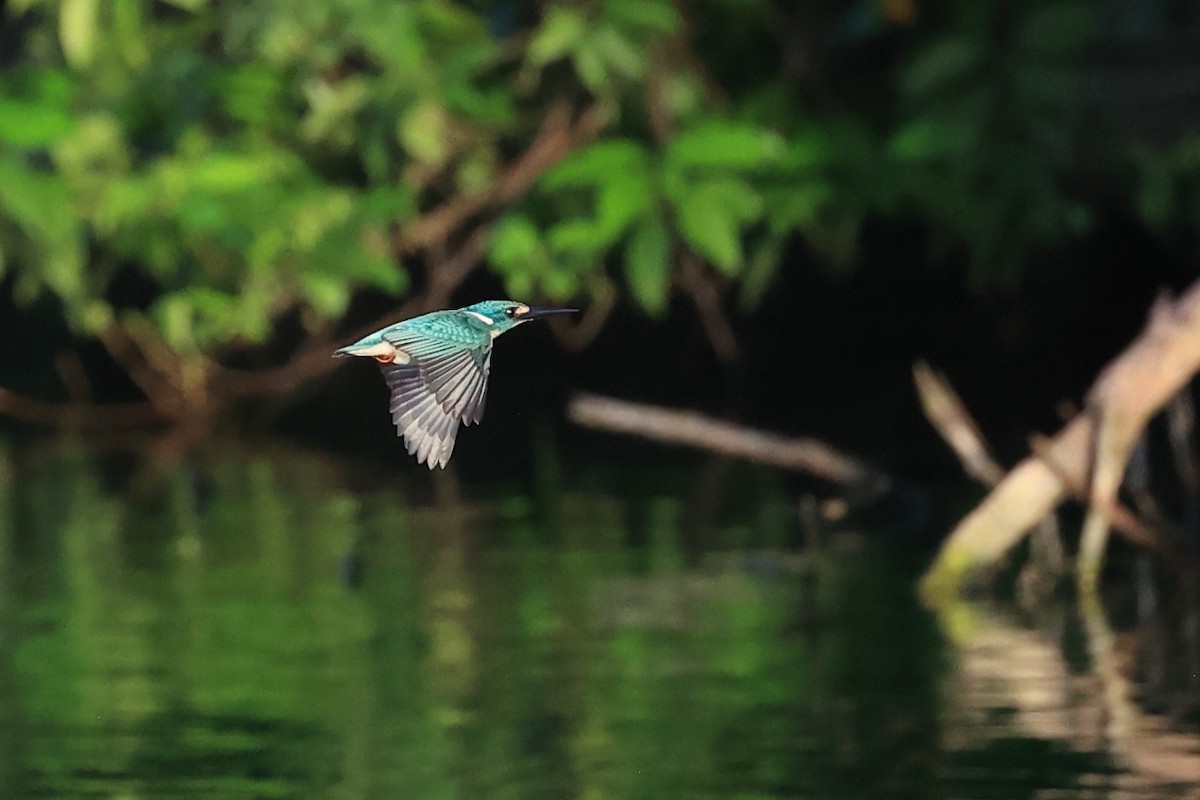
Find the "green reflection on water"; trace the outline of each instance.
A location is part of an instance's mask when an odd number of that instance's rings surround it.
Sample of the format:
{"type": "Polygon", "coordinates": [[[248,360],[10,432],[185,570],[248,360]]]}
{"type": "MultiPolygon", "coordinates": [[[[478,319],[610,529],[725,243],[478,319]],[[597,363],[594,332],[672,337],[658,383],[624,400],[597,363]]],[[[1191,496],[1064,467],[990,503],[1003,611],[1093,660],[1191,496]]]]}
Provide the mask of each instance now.
{"type": "MultiPolygon", "coordinates": [[[[931,620],[914,606],[911,581],[878,546],[859,539],[837,538],[815,557],[742,547],[748,541],[784,544],[786,496],[774,495],[746,514],[712,526],[711,537],[697,545],[685,501],[666,495],[634,500],[597,489],[576,493],[556,473],[533,493],[409,506],[398,492],[354,493],[329,465],[302,455],[212,455],[182,464],[120,463],[76,447],[0,459],[0,739],[1,797],[408,798],[637,798],[939,797],[939,777],[973,760],[1023,759],[1043,741],[1025,738],[947,754],[944,737],[946,652],[931,620]]],[[[1050,748],[1061,787],[1098,766],[1050,748]]],[[[956,795],[977,795],[956,776],[956,795]]]]}

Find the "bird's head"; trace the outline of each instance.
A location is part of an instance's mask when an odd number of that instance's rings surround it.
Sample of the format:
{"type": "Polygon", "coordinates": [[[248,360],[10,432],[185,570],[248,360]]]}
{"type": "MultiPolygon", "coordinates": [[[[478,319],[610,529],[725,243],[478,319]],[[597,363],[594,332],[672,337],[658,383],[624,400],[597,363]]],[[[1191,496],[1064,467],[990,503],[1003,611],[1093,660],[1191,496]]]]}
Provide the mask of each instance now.
{"type": "Polygon", "coordinates": [[[497,335],[530,320],[557,314],[574,313],[578,309],[566,308],[550,308],[538,307],[510,300],[490,300],[473,304],[462,309],[472,323],[497,335]]]}

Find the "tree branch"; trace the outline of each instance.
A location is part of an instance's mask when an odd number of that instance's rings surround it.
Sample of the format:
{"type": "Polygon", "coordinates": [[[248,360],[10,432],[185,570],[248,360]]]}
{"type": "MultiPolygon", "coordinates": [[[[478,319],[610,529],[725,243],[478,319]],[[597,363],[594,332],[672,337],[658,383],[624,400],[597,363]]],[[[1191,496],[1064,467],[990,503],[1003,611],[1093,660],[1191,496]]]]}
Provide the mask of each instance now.
{"type": "MultiPolygon", "coordinates": [[[[1158,301],[1143,332],[1101,372],[1088,394],[1089,410],[1075,417],[1036,454],[1022,461],[1001,480],[983,502],[956,526],[922,580],[922,593],[931,601],[958,592],[969,574],[995,561],[1017,543],[1037,523],[1074,492],[1089,486],[1089,513],[1085,523],[1078,567],[1081,585],[1088,592],[1095,588],[1109,525],[1141,538],[1151,529],[1138,529],[1115,500],[1131,447],[1150,418],[1177,394],[1200,368],[1200,282],[1195,283],[1178,301],[1158,301]]],[[[1151,533],[1158,545],[1173,547],[1164,537],[1151,533]]]]}
{"type": "Polygon", "coordinates": [[[395,238],[397,253],[407,253],[425,249],[446,240],[472,218],[488,209],[509,203],[525,194],[544,171],[584,142],[594,137],[604,124],[597,105],[587,107],[574,122],[569,104],[564,101],[552,107],[544,118],[534,139],[526,150],[485,190],[476,194],[457,196],[400,229],[395,238]]]}
{"type": "Polygon", "coordinates": [[[702,326],[712,348],[720,361],[726,364],[734,362],[740,353],[736,336],[721,306],[720,296],[709,277],[704,274],[700,257],[692,253],[688,252],[680,256],[680,274],[683,287],[692,299],[701,318],[702,326]]]}
{"type": "MultiPolygon", "coordinates": [[[[487,190],[474,195],[457,197],[401,227],[393,239],[397,253],[426,250],[449,241],[460,228],[482,213],[513,201],[528,191],[543,172],[574,149],[594,137],[604,124],[597,106],[588,107],[573,121],[569,105],[564,102],[553,107],[544,119],[535,138],[521,156],[514,160],[487,190]]],[[[217,366],[213,371],[214,391],[237,397],[294,391],[301,384],[331,372],[339,365],[329,357],[337,340],[360,338],[395,321],[448,305],[454,292],[481,260],[486,249],[489,221],[480,221],[453,253],[432,265],[429,286],[423,294],[409,298],[385,314],[345,336],[334,338],[332,334],[312,336],[284,365],[256,370],[238,370],[217,366]]]]}
{"type": "Polygon", "coordinates": [[[810,474],[838,484],[882,490],[890,484],[890,479],[865,463],[818,440],[805,437],[793,438],[716,419],[691,411],[669,409],[587,394],[574,397],[568,405],[567,414],[572,421],[582,426],[639,436],[656,441],[688,446],[724,455],[810,474]]]}
{"type": "Polygon", "coordinates": [[[104,405],[73,403],[60,403],[38,400],[0,387],[0,413],[22,421],[58,427],[76,426],[90,428],[131,427],[160,423],[164,420],[158,409],[150,402],[125,403],[104,405]]]}

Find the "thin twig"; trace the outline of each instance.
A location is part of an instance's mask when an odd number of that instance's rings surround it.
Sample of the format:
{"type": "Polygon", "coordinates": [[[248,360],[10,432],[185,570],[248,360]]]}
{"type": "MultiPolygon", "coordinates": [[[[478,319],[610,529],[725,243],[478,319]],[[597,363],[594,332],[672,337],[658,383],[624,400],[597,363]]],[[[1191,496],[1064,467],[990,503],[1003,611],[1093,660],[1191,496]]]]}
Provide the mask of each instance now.
{"type": "Polygon", "coordinates": [[[167,416],[176,414],[181,404],[181,388],[171,379],[179,377],[177,373],[165,372],[150,358],[147,350],[125,324],[114,321],[97,333],[99,340],[114,361],[119,365],[153,405],[167,416]]]}
{"type": "Polygon", "coordinates": [[[91,403],[92,397],[92,388],[78,353],[72,350],[65,350],[58,353],[55,358],[55,365],[63,385],[66,389],[70,402],[75,405],[83,405],[91,403]]]}
{"type": "Polygon", "coordinates": [[[913,374],[920,401],[926,416],[937,431],[958,456],[966,473],[987,486],[993,486],[1004,476],[1004,471],[992,456],[976,422],[945,377],[933,369],[926,362],[922,361],[914,365],[913,374]]]}
{"type": "Polygon", "coordinates": [[[547,321],[556,339],[567,351],[579,351],[592,342],[599,333],[608,317],[617,304],[618,293],[611,281],[605,279],[601,289],[593,293],[591,301],[576,322],[572,322],[565,316],[552,317],[547,321]]]}
{"type": "Polygon", "coordinates": [[[691,252],[681,254],[679,261],[681,281],[684,289],[692,299],[698,311],[705,334],[719,360],[727,364],[734,362],[739,354],[739,348],[735,334],[721,307],[720,297],[710,278],[705,275],[700,258],[691,252]]]}
{"type": "Polygon", "coordinates": [[[60,403],[38,400],[0,387],[0,413],[22,421],[58,427],[71,425],[96,428],[139,426],[163,422],[163,418],[158,409],[150,402],[138,402],[102,405],[92,404],[60,403]]]}
{"type": "Polygon", "coordinates": [[[506,204],[525,194],[540,175],[581,143],[592,138],[601,128],[603,121],[597,106],[588,107],[573,123],[571,107],[563,101],[551,108],[544,119],[532,143],[487,190],[474,194],[458,196],[398,230],[395,241],[398,253],[404,253],[425,249],[448,238],[474,216],[489,208],[506,204]]]}
{"type": "Polygon", "coordinates": [[[430,307],[443,307],[448,305],[454,292],[481,261],[486,250],[490,226],[481,223],[469,234],[464,242],[453,253],[438,260],[431,265],[431,277],[430,284],[425,294],[425,304],[430,307]]]}

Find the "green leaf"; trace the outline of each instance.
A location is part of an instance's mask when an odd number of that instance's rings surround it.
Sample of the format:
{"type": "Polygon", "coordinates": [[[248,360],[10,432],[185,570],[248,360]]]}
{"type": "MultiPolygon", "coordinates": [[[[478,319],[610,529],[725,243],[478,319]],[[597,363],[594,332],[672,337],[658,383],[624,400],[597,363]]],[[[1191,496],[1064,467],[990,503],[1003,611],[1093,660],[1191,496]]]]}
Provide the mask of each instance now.
{"type": "Polygon", "coordinates": [[[740,223],[745,217],[746,212],[731,201],[731,197],[720,183],[711,182],[699,185],[676,200],[676,213],[680,231],[685,241],[698,253],[706,258],[725,274],[735,275],[742,264],[743,254],[740,238],[740,223]]]}
{"type": "Polygon", "coordinates": [[[570,55],[584,39],[587,29],[587,23],[582,13],[574,7],[555,6],[548,11],[530,41],[526,55],[528,63],[540,67],[570,55]]]}
{"type": "Polygon", "coordinates": [[[399,140],[406,150],[416,159],[436,166],[442,164],[449,152],[449,126],[444,108],[435,100],[422,100],[413,105],[404,113],[398,126],[399,140]]]}
{"type": "Polygon", "coordinates": [[[373,24],[360,24],[354,29],[370,53],[382,63],[387,65],[388,71],[411,75],[419,75],[427,66],[429,40],[422,32],[414,2],[374,4],[373,24]]]}
{"type": "Polygon", "coordinates": [[[220,194],[234,193],[269,185],[280,178],[288,167],[281,154],[228,152],[212,152],[193,163],[187,165],[188,185],[192,190],[220,194]]]}
{"type": "Polygon", "coordinates": [[[172,293],[161,296],[150,308],[150,312],[163,336],[164,341],[176,352],[192,352],[195,348],[193,305],[186,296],[179,293],[172,293]]]}
{"type": "Polygon", "coordinates": [[[766,193],[764,206],[772,231],[780,233],[787,232],[799,226],[810,225],[818,221],[821,213],[835,196],[834,190],[828,182],[817,180],[808,180],[766,193]]]}
{"type": "Polygon", "coordinates": [[[603,14],[605,18],[622,27],[662,36],[674,35],[680,24],[680,16],[673,3],[666,0],[605,0],[603,4],[603,14]]]}
{"type": "Polygon", "coordinates": [[[578,286],[577,272],[564,269],[556,269],[545,272],[540,275],[540,292],[553,301],[562,301],[576,293],[578,286]]]}
{"type": "Polygon", "coordinates": [[[306,298],[315,311],[321,316],[327,319],[335,319],[343,314],[349,302],[351,293],[349,284],[339,276],[324,275],[317,273],[306,273],[300,277],[300,283],[306,298]]]}
{"type": "Polygon", "coordinates": [[[725,120],[709,120],[678,134],[668,142],[665,157],[670,165],[679,168],[717,168],[741,170],[765,167],[779,160],[785,154],[785,146],[781,137],[773,132],[748,123],[742,123],[725,120]]]}
{"type": "Polygon", "coordinates": [[[483,89],[467,83],[445,85],[443,98],[447,108],[478,123],[491,126],[508,126],[518,118],[517,107],[513,93],[504,87],[494,87],[483,89]]]}
{"type": "Polygon", "coordinates": [[[641,78],[645,71],[646,57],[644,50],[631,41],[619,31],[609,25],[602,25],[591,33],[589,38],[606,64],[613,68],[614,72],[632,81],[641,78]]]}
{"type": "Polygon", "coordinates": [[[959,117],[920,117],[901,126],[893,135],[887,146],[889,155],[899,161],[908,162],[960,159],[976,152],[981,133],[972,120],[959,117]]]}
{"type": "Polygon", "coordinates": [[[546,241],[553,254],[560,256],[565,255],[579,256],[588,259],[594,258],[604,248],[605,238],[594,222],[588,219],[570,219],[558,223],[549,228],[546,233],[546,241]]]}
{"type": "Polygon", "coordinates": [[[474,194],[487,191],[492,184],[497,171],[495,152],[487,148],[476,148],[467,152],[456,164],[456,184],[461,194],[474,194]]]}
{"type": "Polygon", "coordinates": [[[539,184],[546,189],[555,190],[570,187],[597,186],[608,181],[617,172],[644,172],[648,169],[649,153],[645,146],[631,139],[610,139],[590,145],[571,154],[543,174],[539,184]]]}
{"type": "Polygon", "coordinates": [[[428,30],[440,37],[455,40],[460,47],[467,42],[480,40],[487,36],[487,28],[484,19],[472,10],[470,6],[448,0],[424,0],[418,5],[423,23],[428,30]]]}
{"type": "Polygon", "coordinates": [[[0,97],[0,141],[20,147],[32,148],[49,146],[70,133],[75,128],[75,119],[63,109],[52,105],[0,97]]]}
{"type": "Polygon", "coordinates": [[[597,225],[607,243],[614,242],[651,204],[654,199],[654,188],[652,183],[644,172],[636,171],[623,171],[613,173],[608,181],[602,184],[598,193],[596,209],[597,225]]]}
{"type": "Polygon", "coordinates": [[[364,222],[389,223],[404,219],[413,213],[414,199],[413,190],[407,186],[388,186],[384,185],[368,190],[359,199],[359,215],[364,222]]]}
{"type": "Polygon", "coordinates": [[[709,181],[705,186],[705,190],[715,193],[738,221],[744,223],[754,222],[762,217],[765,207],[762,195],[748,183],[742,180],[734,178],[709,181]]]}
{"type": "Polygon", "coordinates": [[[643,219],[636,227],[625,249],[625,278],[632,295],[642,308],[652,315],[661,315],[666,309],[670,285],[670,236],[662,220],[656,216],[643,219]]]}
{"type": "Polygon", "coordinates": [[[743,276],[739,301],[743,310],[751,310],[761,302],[777,273],[786,237],[779,233],[760,239],[747,260],[747,267],[743,276]]]}
{"type": "Polygon", "coordinates": [[[140,3],[116,3],[110,5],[111,23],[107,39],[107,46],[111,47],[115,55],[129,67],[140,70],[150,58],[150,45],[145,16],[151,12],[146,11],[140,3]]]}
{"type": "Polygon", "coordinates": [[[581,82],[595,96],[603,96],[610,93],[609,78],[603,50],[593,38],[585,38],[579,45],[572,54],[572,63],[581,82]]]}
{"type": "Polygon", "coordinates": [[[287,91],[283,76],[259,64],[250,64],[227,70],[221,73],[215,82],[215,88],[219,94],[224,111],[233,118],[255,126],[272,126],[277,123],[286,125],[287,109],[287,91]]]}
{"type": "Polygon", "coordinates": [[[806,126],[791,136],[786,143],[786,151],[780,162],[780,168],[793,171],[812,170],[828,165],[831,160],[833,148],[830,141],[828,126],[814,124],[806,126]]]}
{"type": "Polygon", "coordinates": [[[660,80],[657,90],[658,96],[666,111],[676,119],[693,119],[707,102],[706,87],[698,76],[690,72],[680,72],[673,74],[669,74],[660,80]]]}
{"type": "Polygon", "coordinates": [[[1045,4],[1022,20],[1015,38],[1019,48],[1048,56],[1061,55],[1071,55],[1088,44],[1096,35],[1098,27],[1095,11],[1086,3],[1068,1],[1045,4]]]}
{"type": "Polygon", "coordinates": [[[983,66],[983,54],[980,44],[964,38],[949,38],[925,49],[903,70],[900,80],[900,92],[911,99],[918,99],[945,92],[963,83],[983,66]]]}
{"type": "Polygon", "coordinates": [[[527,272],[512,272],[503,275],[504,286],[507,293],[510,297],[529,297],[534,295],[535,291],[535,285],[534,274],[527,272]]]}
{"type": "Polygon", "coordinates": [[[504,219],[495,226],[491,232],[489,244],[489,255],[495,266],[503,272],[520,272],[522,267],[526,267],[541,260],[544,254],[538,229],[527,217],[520,215],[513,215],[504,219]]]}
{"type": "Polygon", "coordinates": [[[699,196],[703,198],[705,203],[720,209],[723,216],[727,216],[739,224],[756,221],[763,215],[765,208],[762,194],[744,180],[730,177],[706,180],[696,183],[678,182],[672,187],[670,197],[677,206],[685,204],[699,196]]]}
{"type": "MultiPolygon", "coordinates": [[[[43,174],[27,168],[19,159],[0,160],[0,185],[5,189],[0,194],[0,212],[18,223],[30,248],[21,264],[29,286],[47,286],[69,303],[83,298],[85,287],[84,243],[82,226],[74,211],[72,197],[66,184],[59,176],[43,174]]],[[[73,313],[78,308],[72,307],[68,312],[73,313]]]]}
{"type": "Polygon", "coordinates": [[[89,66],[94,57],[97,40],[97,27],[99,7],[99,0],[61,0],[59,12],[59,37],[63,52],[68,63],[77,69],[89,66]]]}

